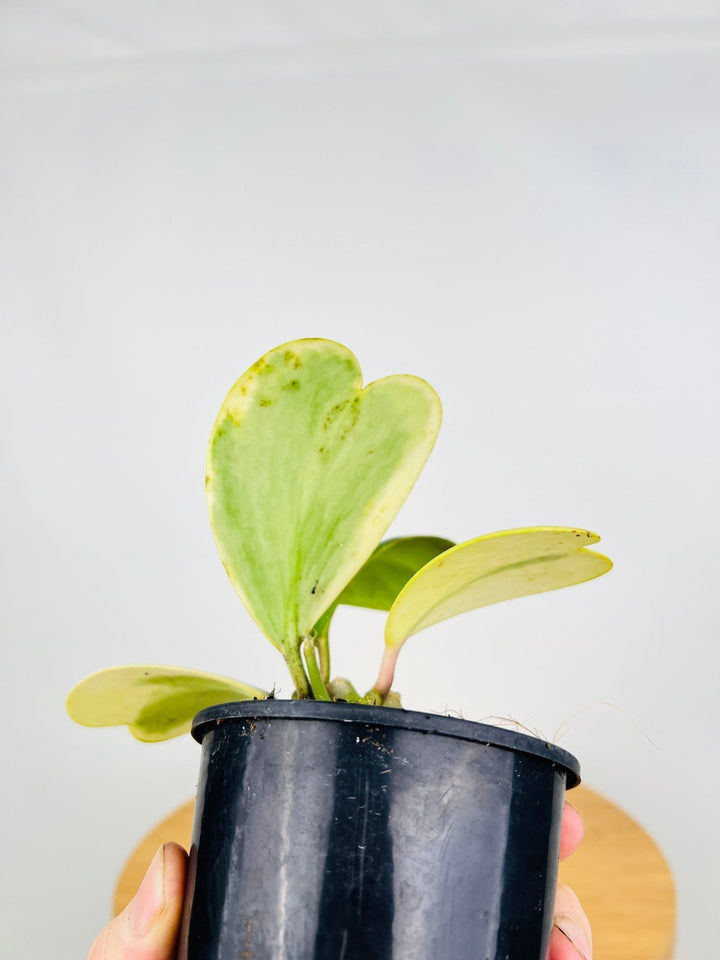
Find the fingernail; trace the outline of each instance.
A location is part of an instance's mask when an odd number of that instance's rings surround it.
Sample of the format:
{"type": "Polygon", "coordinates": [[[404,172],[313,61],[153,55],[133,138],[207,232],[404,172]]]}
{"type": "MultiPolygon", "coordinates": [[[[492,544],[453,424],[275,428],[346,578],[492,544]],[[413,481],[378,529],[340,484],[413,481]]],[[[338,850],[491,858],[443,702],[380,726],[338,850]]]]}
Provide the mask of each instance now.
{"type": "Polygon", "coordinates": [[[159,848],[148,869],[136,895],[130,903],[128,917],[130,926],[135,937],[142,938],[148,933],[157,915],[164,903],[164,859],[165,849],[164,845],[159,848]]]}
{"type": "Polygon", "coordinates": [[[587,934],[583,927],[572,918],[561,915],[555,917],[554,924],[558,929],[572,944],[584,960],[591,960],[592,952],[592,946],[587,934]]]}

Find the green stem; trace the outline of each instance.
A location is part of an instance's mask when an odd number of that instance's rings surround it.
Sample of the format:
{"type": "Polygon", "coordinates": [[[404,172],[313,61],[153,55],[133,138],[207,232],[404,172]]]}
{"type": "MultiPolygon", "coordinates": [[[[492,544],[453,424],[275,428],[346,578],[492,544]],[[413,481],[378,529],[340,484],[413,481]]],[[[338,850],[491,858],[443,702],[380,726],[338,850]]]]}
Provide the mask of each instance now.
{"type": "Polygon", "coordinates": [[[329,637],[327,631],[317,636],[315,641],[319,662],[320,673],[324,684],[327,684],[330,680],[330,658],[329,637]]]}
{"type": "Polygon", "coordinates": [[[314,633],[320,666],[320,671],[324,684],[330,683],[330,664],[329,631],[330,622],[338,604],[334,603],[320,618],[315,625],[313,632],[314,633]]]}
{"type": "Polygon", "coordinates": [[[307,674],[309,678],[314,699],[319,700],[330,701],[331,698],[324,684],[316,655],[315,643],[312,638],[308,637],[302,641],[302,652],[307,669],[307,674]]]}
{"type": "Polygon", "coordinates": [[[299,648],[293,646],[283,654],[296,689],[296,697],[299,699],[311,699],[311,688],[301,658],[299,648]]]}

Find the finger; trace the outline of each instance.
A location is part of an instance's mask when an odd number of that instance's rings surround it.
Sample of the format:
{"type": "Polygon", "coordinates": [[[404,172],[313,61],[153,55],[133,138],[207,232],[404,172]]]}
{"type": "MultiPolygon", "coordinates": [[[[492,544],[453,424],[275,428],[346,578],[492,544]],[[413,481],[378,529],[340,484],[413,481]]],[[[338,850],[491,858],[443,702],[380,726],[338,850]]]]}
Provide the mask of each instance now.
{"type": "Polygon", "coordinates": [[[576,850],[582,840],[584,833],[584,824],[582,818],[577,810],[570,804],[566,802],[564,808],[561,829],[560,852],[560,859],[566,858],[576,850]]]}
{"type": "Polygon", "coordinates": [[[555,905],[555,911],[548,960],[592,960],[592,938],[590,924],[575,894],[569,887],[560,885],[557,889],[555,905]]]}
{"type": "Polygon", "coordinates": [[[134,898],[126,908],[105,927],[90,949],[88,960],[174,960],[183,902],[187,854],[178,844],[167,843],[158,850],[134,898]]]}

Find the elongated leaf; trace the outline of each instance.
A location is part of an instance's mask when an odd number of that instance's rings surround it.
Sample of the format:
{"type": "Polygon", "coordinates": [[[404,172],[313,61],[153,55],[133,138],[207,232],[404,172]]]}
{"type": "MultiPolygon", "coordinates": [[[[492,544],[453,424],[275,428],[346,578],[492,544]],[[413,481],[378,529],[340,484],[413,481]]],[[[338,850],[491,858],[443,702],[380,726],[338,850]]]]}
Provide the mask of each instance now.
{"type": "Polygon", "coordinates": [[[399,593],[411,577],[433,558],[454,546],[453,541],[431,536],[415,536],[387,540],[381,543],[337,599],[337,603],[381,610],[389,610],[399,593]]]}
{"type": "Polygon", "coordinates": [[[572,528],[542,527],[505,531],[486,535],[460,544],[426,564],[406,585],[391,609],[386,626],[386,643],[397,647],[409,636],[433,624],[471,609],[513,598],[547,591],[593,579],[608,571],[612,565],[608,558],[585,547],[600,540],[597,534],[572,528]]]}
{"type": "Polygon", "coordinates": [[[361,373],[355,357],[342,345],[329,341],[313,339],[291,342],[268,353],[240,378],[224,401],[210,439],[207,462],[207,494],[212,527],[221,557],[235,589],[264,633],[284,653],[298,648],[298,639],[308,633],[371,554],[412,487],[435,441],[441,418],[440,402],[430,386],[418,378],[403,375],[384,378],[362,388],[361,373]]]}
{"type": "Polygon", "coordinates": [[[68,714],[78,723],[89,726],[112,726],[126,724],[137,739],[150,742],[169,739],[189,731],[192,719],[200,710],[224,702],[268,698],[265,691],[229,678],[170,666],[138,665],[109,668],[87,677],[73,688],[67,700],[68,714]]]}
{"type": "Polygon", "coordinates": [[[505,600],[547,591],[593,579],[608,571],[612,565],[608,558],[585,547],[600,540],[597,534],[572,528],[541,527],[506,531],[487,535],[460,544],[432,560],[407,583],[391,608],[386,625],[386,653],[376,688],[382,692],[389,688],[398,651],[408,637],[433,624],[475,608],[505,600]]]}

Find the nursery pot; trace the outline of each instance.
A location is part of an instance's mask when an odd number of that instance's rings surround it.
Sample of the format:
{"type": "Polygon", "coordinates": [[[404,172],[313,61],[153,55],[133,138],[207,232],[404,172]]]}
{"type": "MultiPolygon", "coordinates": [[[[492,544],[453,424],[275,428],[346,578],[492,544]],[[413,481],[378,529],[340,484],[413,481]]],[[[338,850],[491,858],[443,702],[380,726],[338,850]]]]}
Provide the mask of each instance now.
{"type": "Polygon", "coordinates": [[[225,704],[205,710],[195,718],[192,733],[203,746],[179,960],[545,960],[551,924],[564,791],[579,782],[579,764],[571,754],[534,737],[449,717],[342,703],[268,700],[225,704]]]}

